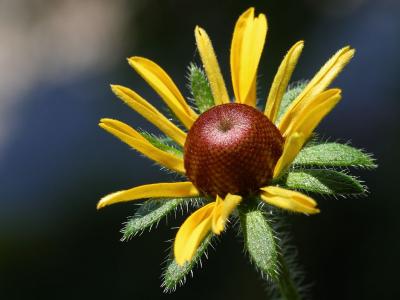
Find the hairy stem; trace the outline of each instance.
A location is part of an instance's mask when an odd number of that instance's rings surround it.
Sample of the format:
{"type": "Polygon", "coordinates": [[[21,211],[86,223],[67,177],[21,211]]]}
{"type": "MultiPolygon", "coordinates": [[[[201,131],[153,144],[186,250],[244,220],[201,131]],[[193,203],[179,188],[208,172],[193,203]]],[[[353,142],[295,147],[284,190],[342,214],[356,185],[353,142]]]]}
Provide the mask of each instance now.
{"type": "Polygon", "coordinates": [[[276,281],[276,283],[280,292],[282,299],[289,300],[301,300],[301,298],[300,294],[297,289],[296,285],[291,275],[290,269],[289,268],[282,254],[279,255],[280,271],[281,271],[279,276],[276,281]]]}

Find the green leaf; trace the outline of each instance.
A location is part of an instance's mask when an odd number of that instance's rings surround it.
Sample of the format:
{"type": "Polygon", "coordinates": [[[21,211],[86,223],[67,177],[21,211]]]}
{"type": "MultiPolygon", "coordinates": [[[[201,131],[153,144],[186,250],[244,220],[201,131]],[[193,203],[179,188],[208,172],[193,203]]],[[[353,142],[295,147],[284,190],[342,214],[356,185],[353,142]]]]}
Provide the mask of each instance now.
{"type": "Polygon", "coordinates": [[[309,170],[293,170],[289,172],[283,185],[290,189],[300,190],[317,193],[334,195],[357,194],[362,194],[366,192],[366,188],[356,178],[339,171],[331,170],[326,169],[326,170],[311,169],[309,170]]]}
{"type": "Polygon", "coordinates": [[[208,80],[202,69],[198,67],[194,64],[190,64],[188,77],[191,91],[193,97],[198,109],[200,113],[202,113],[215,105],[213,97],[208,80]]]}
{"type": "Polygon", "coordinates": [[[355,167],[371,169],[377,167],[374,160],[371,155],[345,144],[342,144],[334,142],[327,142],[329,143],[311,144],[308,146],[303,148],[297,156],[293,163],[294,165],[309,166],[338,167],[355,167]]]}
{"type": "Polygon", "coordinates": [[[181,157],[183,156],[183,152],[175,146],[173,141],[169,138],[165,136],[157,136],[151,133],[141,130],[140,133],[147,140],[154,146],[158,148],[159,149],[177,156],[181,157]]]}
{"type": "Polygon", "coordinates": [[[263,213],[263,212],[254,207],[241,205],[239,208],[239,216],[244,239],[244,243],[251,260],[260,271],[269,278],[277,278],[279,272],[278,261],[278,248],[276,239],[275,239],[273,230],[263,213]]]}
{"type": "Polygon", "coordinates": [[[186,282],[186,277],[199,262],[201,265],[201,257],[205,254],[206,256],[206,251],[209,245],[211,245],[214,236],[211,232],[203,241],[200,245],[196,253],[191,261],[187,263],[183,266],[179,266],[174,259],[170,256],[167,266],[164,270],[162,277],[163,282],[161,283],[165,293],[175,291],[178,285],[182,286],[186,282]]]}
{"type": "Polygon", "coordinates": [[[160,220],[165,217],[170,213],[178,208],[183,204],[192,201],[196,201],[200,198],[178,198],[174,199],[150,199],[144,202],[143,203],[136,212],[134,216],[128,219],[123,228],[121,232],[124,236],[120,239],[124,241],[128,240],[139,233],[143,232],[146,229],[150,228],[150,230],[153,225],[157,225],[160,220]]]}
{"type": "Polygon", "coordinates": [[[300,81],[289,85],[289,86],[282,99],[282,101],[278,112],[277,123],[279,124],[280,121],[283,115],[286,111],[289,106],[296,98],[302,91],[308,83],[308,81],[300,81]]]}

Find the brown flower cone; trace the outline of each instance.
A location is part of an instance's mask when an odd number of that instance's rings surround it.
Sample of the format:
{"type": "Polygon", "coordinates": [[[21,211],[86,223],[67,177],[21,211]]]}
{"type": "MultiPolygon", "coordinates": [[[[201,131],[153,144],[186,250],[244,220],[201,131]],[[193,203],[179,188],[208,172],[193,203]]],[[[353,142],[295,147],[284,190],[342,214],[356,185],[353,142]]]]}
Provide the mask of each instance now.
{"type": "Polygon", "coordinates": [[[275,165],[281,155],[284,141],[278,129],[266,116],[256,109],[247,105],[231,103],[216,106],[202,114],[193,125],[188,133],[184,149],[184,163],[187,176],[200,191],[206,195],[215,197],[217,195],[223,197],[228,193],[246,196],[257,190],[271,181],[275,165]]]}

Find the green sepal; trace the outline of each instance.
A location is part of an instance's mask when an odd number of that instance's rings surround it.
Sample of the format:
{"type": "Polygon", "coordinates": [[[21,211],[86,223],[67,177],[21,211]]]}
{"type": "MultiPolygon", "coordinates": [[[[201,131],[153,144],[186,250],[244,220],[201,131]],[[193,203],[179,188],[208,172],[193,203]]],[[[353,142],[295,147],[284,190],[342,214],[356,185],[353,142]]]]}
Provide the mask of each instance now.
{"type": "Polygon", "coordinates": [[[198,248],[196,253],[190,262],[186,262],[184,266],[179,266],[173,258],[173,254],[171,253],[167,261],[167,265],[163,272],[162,277],[162,287],[164,288],[164,292],[167,293],[175,291],[178,286],[182,286],[186,281],[187,276],[197,264],[201,264],[201,259],[203,255],[207,255],[207,248],[211,245],[214,235],[210,232],[202,242],[198,248]]]}
{"type": "Polygon", "coordinates": [[[289,85],[289,86],[282,99],[278,113],[277,119],[277,123],[278,125],[283,115],[286,111],[289,106],[303,90],[308,83],[308,81],[298,81],[300,82],[295,82],[289,85]]]}
{"type": "Polygon", "coordinates": [[[239,205],[239,217],[244,241],[245,249],[248,253],[251,261],[261,272],[262,275],[275,280],[279,274],[279,263],[278,265],[279,248],[274,233],[273,229],[266,218],[263,212],[253,204],[239,205]]]}
{"type": "Polygon", "coordinates": [[[329,142],[325,143],[318,143],[320,144],[311,143],[300,151],[293,163],[294,165],[305,166],[337,167],[354,167],[370,169],[378,167],[376,166],[374,158],[369,154],[348,145],[334,142],[329,142]]]}
{"type": "Polygon", "coordinates": [[[159,149],[177,156],[182,157],[183,153],[181,149],[178,149],[178,148],[177,144],[176,146],[173,140],[165,136],[158,136],[143,130],[140,130],[140,134],[148,141],[154,146],[159,149]]]}
{"type": "Polygon", "coordinates": [[[283,176],[281,186],[291,189],[323,194],[336,195],[347,195],[352,194],[354,195],[366,193],[366,187],[356,178],[345,173],[346,172],[326,169],[305,169],[303,170],[290,170],[284,178],[283,176]]]}
{"type": "Polygon", "coordinates": [[[178,209],[181,205],[199,201],[202,198],[173,198],[171,199],[150,199],[146,201],[139,207],[134,216],[130,217],[127,222],[124,223],[124,226],[121,231],[123,235],[120,241],[125,241],[142,232],[147,229],[151,230],[152,226],[157,225],[161,219],[165,217],[170,213],[178,209]]]}
{"type": "Polygon", "coordinates": [[[202,113],[209,109],[215,105],[213,97],[209,83],[207,78],[203,70],[199,67],[192,63],[188,68],[188,76],[190,88],[194,101],[200,113],[202,113]]]}

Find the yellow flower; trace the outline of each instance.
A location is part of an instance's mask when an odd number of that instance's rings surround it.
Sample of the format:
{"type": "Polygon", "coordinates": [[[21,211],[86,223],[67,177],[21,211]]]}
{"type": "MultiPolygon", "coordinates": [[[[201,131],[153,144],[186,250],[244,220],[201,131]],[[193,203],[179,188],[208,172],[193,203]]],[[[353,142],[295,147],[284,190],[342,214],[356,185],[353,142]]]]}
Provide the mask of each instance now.
{"type": "Polygon", "coordinates": [[[148,198],[162,197],[166,198],[204,196],[208,198],[212,197],[216,200],[202,207],[189,216],[178,231],[174,245],[174,253],[177,263],[181,265],[191,260],[201,242],[210,231],[218,235],[223,231],[227,220],[235,208],[249,195],[258,194],[264,202],[286,210],[308,214],[318,213],[315,200],[298,192],[270,185],[272,179],[280,176],[291,164],[316,127],[341,99],[341,89],[326,89],[354,55],[354,50],[349,47],[342,48],[326,63],[290,105],[278,123],[277,117],[280,104],[304,45],[303,41],[296,42],[287,53],[279,67],[272,84],[264,112],[256,110],[256,89],[257,71],[267,32],[267,22],[264,14],[254,15],[254,8],[250,8],[239,17],[234,30],[230,55],[231,77],[234,95],[234,104],[230,99],[210,40],[205,30],[197,26],[195,30],[196,43],[208,78],[215,103],[214,107],[199,116],[188,104],[172,80],[162,68],[150,60],[140,57],[131,57],[127,61],[159,95],[188,131],[183,131],[169,120],[152,105],[131,89],[122,86],[112,85],[113,92],[127,104],[153,124],[185,150],[183,158],[173,153],[160,150],[134,129],[119,121],[111,119],[101,119],[100,126],[146,156],[163,166],[186,176],[190,181],[181,182],[148,184],[113,193],[101,199],[96,208],[101,208],[115,203],[148,198]]]}

